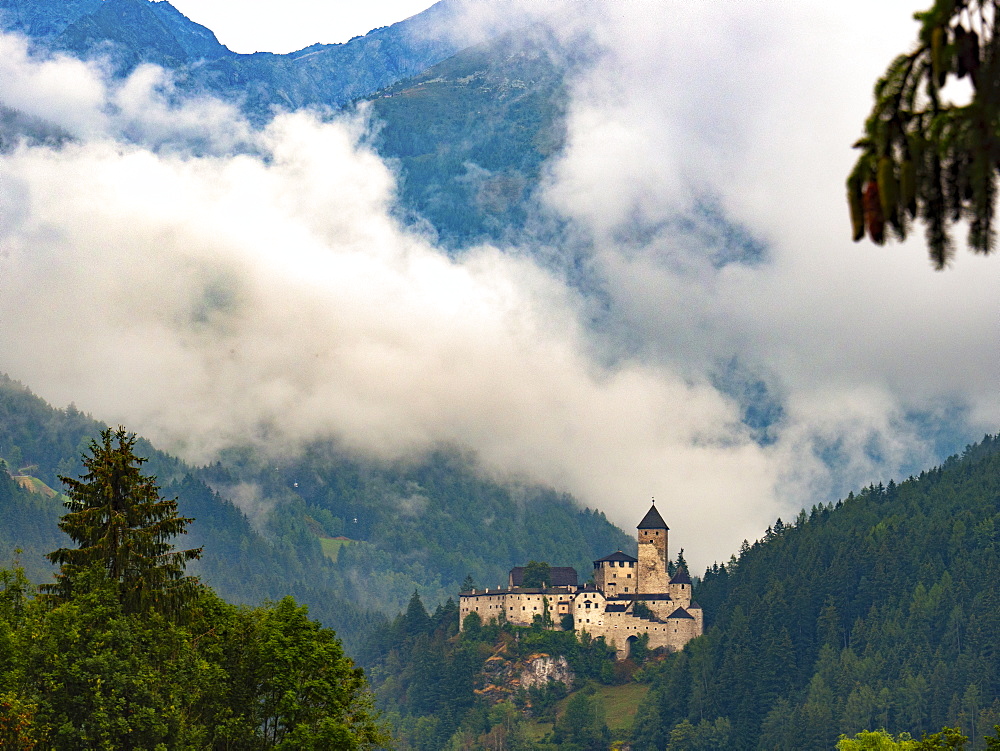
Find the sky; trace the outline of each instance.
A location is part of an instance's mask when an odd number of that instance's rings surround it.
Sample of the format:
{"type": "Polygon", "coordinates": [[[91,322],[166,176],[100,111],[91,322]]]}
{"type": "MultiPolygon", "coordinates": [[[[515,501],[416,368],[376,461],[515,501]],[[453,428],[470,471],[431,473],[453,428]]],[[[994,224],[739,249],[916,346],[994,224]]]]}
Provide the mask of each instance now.
{"type": "Polygon", "coordinates": [[[364,145],[364,116],[320,122],[307,113],[288,113],[257,132],[224,102],[170,100],[167,74],[147,66],[123,83],[107,82],[98,68],[67,59],[33,60],[17,38],[0,36],[0,101],[63,125],[80,140],[64,149],[24,148],[0,157],[0,280],[0,336],[0,368],[57,406],[75,405],[110,424],[122,423],[193,461],[209,461],[221,448],[251,441],[287,453],[313,439],[332,439],[361,455],[400,459],[445,444],[476,454],[484,472],[502,479],[543,483],[570,493],[631,531],[653,497],[696,571],[757,538],[775,519],[940,461],[939,430],[970,443],[1000,426],[1000,395],[996,388],[1000,260],[960,252],[948,272],[933,273],[920,237],[881,248],[852,243],[843,188],[876,78],[915,37],[914,2],[854,3],[783,1],[728,4],[598,1],[481,3],[453,31],[472,36],[493,12],[547,23],[564,41],[587,37],[598,57],[570,80],[567,147],[546,165],[540,204],[587,240],[589,273],[602,287],[601,307],[537,259],[538,247],[476,247],[455,258],[393,219],[399,174],[364,145]],[[713,233],[678,228],[706,199],[765,250],[756,261],[713,264],[713,233]],[[764,388],[781,411],[764,438],[743,421],[742,407],[764,388]]]}
{"type": "Polygon", "coordinates": [[[313,0],[285,0],[277,13],[275,3],[265,0],[171,0],[173,5],[192,20],[213,30],[221,42],[235,52],[248,53],[260,51],[283,53],[295,51],[315,43],[341,43],[372,30],[410,17],[431,6],[432,0],[371,0],[361,3],[338,0],[332,2],[313,0]]]}

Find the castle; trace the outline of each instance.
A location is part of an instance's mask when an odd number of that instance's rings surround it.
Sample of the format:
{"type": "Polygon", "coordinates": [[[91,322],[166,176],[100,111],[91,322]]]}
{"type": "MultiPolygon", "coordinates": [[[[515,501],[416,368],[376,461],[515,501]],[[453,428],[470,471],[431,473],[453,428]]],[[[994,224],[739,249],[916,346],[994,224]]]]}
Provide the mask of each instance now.
{"type": "Polygon", "coordinates": [[[638,559],[620,551],[594,562],[593,583],[578,585],[575,569],[562,567],[550,569],[551,582],[545,582],[542,587],[522,587],[524,568],[513,568],[506,588],[460,592],[460,628],[470,613],[477,613],[483,622],[504,621],[521,626],[530,626],[536,615],[550,628],[571,627],[578,632],[586,631],[592,638],[602,637],[615,648],[619,660],[627,657],[633,642],[641,635],[648,634],[648,648],[682,649],[687,642],[703,633],[703,615],[700,606],[692,600],[692,583],[687,571],[680,566],[671,577],[668,566],[668,528],[654,504],[638,525],[638,559]]]}

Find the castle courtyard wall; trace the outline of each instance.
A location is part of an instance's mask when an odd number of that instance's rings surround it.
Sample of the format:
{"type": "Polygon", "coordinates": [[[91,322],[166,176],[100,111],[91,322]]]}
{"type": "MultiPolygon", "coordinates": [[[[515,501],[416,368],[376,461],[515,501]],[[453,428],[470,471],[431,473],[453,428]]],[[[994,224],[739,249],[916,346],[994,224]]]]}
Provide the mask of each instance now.
{"type": "Polygon", "coordinates": [[[581,624],[576,627],[578,631],[586,630],[593,638],[604,637],[606,643],[615,648],[618,659],[622,659],[629,654],[629,638],[647,634],[649,638],[648,646],[650,649],[665,648],[669,651],[679,651],[692,639],[701,633],[694,618],[676,618],[663,621],[640,618],[631,613],[605,612],[600,619],[592,619],[592,624],[581,624]]]}

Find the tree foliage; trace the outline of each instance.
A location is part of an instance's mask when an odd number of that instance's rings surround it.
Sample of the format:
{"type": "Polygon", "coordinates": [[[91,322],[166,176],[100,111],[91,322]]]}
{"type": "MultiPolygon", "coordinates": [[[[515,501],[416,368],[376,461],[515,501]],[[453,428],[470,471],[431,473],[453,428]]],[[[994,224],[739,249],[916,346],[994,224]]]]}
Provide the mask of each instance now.
{"type": "Polygon", "coordinates": [[[188,608],[188,616],[182,624],[153,611],[125,613],[116,584],[96,567],[81,574],[82,581],[69,598],[55,603],[32,599],[17,586],[17,572],[0,577],[6,600],[19,600],[18,609],[0,607],[0,654],[7,660],[0,678],[0,747],[14,749],[54,748],[78,751],[97,749],[312,749],[372,749],[384,747],[388,739],[376,718],[363,674],[344,654],[334,633],[308,618],[306,609],[287,598],[276,604],[252,608],[231,606],[204,587],[188,608]]]}
{"type": "Polygon", "coordinates": [[[866,232],[872,241],[881,245],[889,235],[905,240],[913,219],[924,223],[932,264],[942,270],[954,254],[950,226],[964,219],[969,223],[967,246],[979,253],[991,253],[997,245],[994,225],[1000,150],[1000,5],[994,0],[937,0],[931,9],[915,15],[921,25],[917,45],[912,52],[897,57],[874,87],[875,104],[865,124],[865,134],[855,145],[863,151],[847,181],[854,241],[860,240],[866,232]],[[968,88],[954,83],[967,80],[968,88]]]}
{"type": "Polygon", "coordinates": [[[60,478],[68,487],[67,513],[58,525],[76,544],[77,548],[59,548],[47,557],[61,567],[56,583],[46,588],[58,598],[68,599],[80,574],[96,566],[116,585],[125,613],[150,609],[174,613],[197,593],[197,580],[184,575],[185,563],[200,557],[201,549],[174,550],[171,540],[184,532],[192,519],[179,516],[176,501],[161,498],[154,478],[140,472],[145,459],[134,455],[136,436],[121,428],[103,430],[99,441],[91,441],[88,454],[82,458],[86,473],[79,479],[64,476],[60,478]]]}
{"type": "MultiPolygon", "coordinates": [[[[181,620],[164,611],[162,598],[151,598],[152,607],[137,607],[120,569],[99,559],[63,572],[57,596],[32,597],[33,588],[21,569],[0,570],[0,747],[17,751],[46,748],[86,751],[97,749],[230,749],[241,751],[268,749],[338,749],[362,751],[385,747],[389,738],[377,721],[364,674],[345,655],[336,634],[308,617],[307,610],[288,596],[276,604],[253,608],[232,606],[203,585],[193,589],[181,620]]],[[[122,460],[123,473],[134,478],[134,462],[122,460]]],[[[129,436],[117,433],[124,443],[114,450],[129,453],[129,436]]],[[[155,490],[148,477],[132,485],[155,490]]]]}
{"type": "MultiPolygon", "coordinates": [[[[970,739],[957,729],[947,727],[939,732],[931,734],[924,734],[919,740],[915,739],[908,733],[904,732],[895,737],[883,730],[875,731],[863,731],[850,738],[842,735],[836,745],[837,751],[947,751],[951,749],[964,749],[970,739]]],[[[996,749],[1000,743],[997,738],[986,737],[986,749],[996,749]]]]}
{"type": "Polygon", "coordinates": [[[551,576],[550,565],[546,562],[532,560],[525,566],[523,574],[522,586],[528,588],[539,588],[547,586],[551,586],[551,576]]]}

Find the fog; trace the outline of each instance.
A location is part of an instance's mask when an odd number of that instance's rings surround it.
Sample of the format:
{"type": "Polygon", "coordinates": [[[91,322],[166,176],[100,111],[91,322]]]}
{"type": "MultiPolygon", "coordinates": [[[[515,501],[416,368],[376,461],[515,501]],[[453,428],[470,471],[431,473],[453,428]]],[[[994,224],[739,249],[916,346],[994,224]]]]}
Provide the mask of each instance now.
{"type": "MultiPolygon", "coordinates": [[[[0,368],[58,406],[73,402],[99,419],[125,425],[192,461],[207,461],[222,447],[252,442],[280,453],[325,438],[363,455],[398,459],[449,444],[475,453],[487,474],[552,485],[631,530],[653,497],[694,569],[729,557],[744,538],[756,539],[774,519],[939,460],[940,444],[996,430],[1000,405],[994,386],[999,304],[990,287],[1000,262],[960,252],[951,271],[933,273],[919,238],[883,248],[850,242],[843,186],[876,76],[915,35],[911,3],[896,2],[865,9],[810,3],[671,5],[637,2],[521,6],[566,39],[587,35],[600,55],[572,79],[568,148],[548,165],[539,198],[546,210],[573,225],[593,249],[590,264],[606,298],[606,313],[594,324],[589,299],[532,258],[532,248],[475,247],[454,259],[392,218],[399,175],[364,146],[365,114],[324,123],[308,113],[283,114],[264,131],[254,131],[228,105],[205,99],[176,104],[165,72],[145,66],[124,83],[109,83],[98,68],[68,59],[32,60],[17,37],[0,37],[0,102],[59,124],[78,138],[60,149],[24,146],[0,160],[0,368]],[[707,201],[761,250],[752,257],[718,260],[711,236],[677,224],[707,201]],[[743,418],[763,388],[776,410],[764,428],[743,418]]],[[[472,35],[491,18],[479,5],[460,31],[472,35]]]]}

